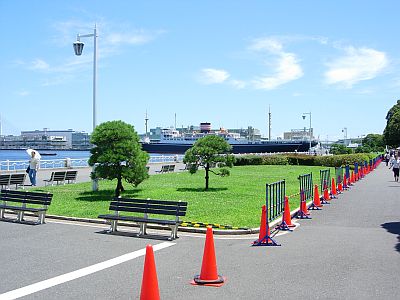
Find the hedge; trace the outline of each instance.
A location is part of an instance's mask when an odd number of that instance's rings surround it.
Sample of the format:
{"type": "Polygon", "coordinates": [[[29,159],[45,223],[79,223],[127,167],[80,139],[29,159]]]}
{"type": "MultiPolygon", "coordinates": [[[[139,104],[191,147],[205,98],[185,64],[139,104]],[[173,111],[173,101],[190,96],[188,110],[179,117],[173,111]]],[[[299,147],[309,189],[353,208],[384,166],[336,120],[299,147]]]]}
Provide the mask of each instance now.
{"type": "Polygon", "coordinates": [[[379,154],[373,153],[358,153],[354,154],[344,154],[340,155],[320,156],[313,156],[302,154],[271,155],[249,155],[237,156],[236,159],[235,165],[287,165],[285,164],[293,165],[316,166],[338,167],[346,165],[354,165],[354,163],[362,163],[370,160],[375,158],[379,154]]]}

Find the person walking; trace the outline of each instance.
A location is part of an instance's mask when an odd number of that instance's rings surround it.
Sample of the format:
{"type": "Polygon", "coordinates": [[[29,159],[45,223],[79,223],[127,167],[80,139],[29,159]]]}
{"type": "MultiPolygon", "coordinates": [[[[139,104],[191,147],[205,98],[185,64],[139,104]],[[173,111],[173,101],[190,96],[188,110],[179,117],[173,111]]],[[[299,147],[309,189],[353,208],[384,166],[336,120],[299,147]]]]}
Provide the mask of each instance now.
{"type": "Polygon", "coordinates": [[[36,153],[37,152],[33,151],[31,153],[31,158],[29,161],[29,173],[28,173],[30,181],[32,186],[36,186],[36,176],[39,166],[40,163],[38,157],[37,159],[36,153]]]}
{"type": "Polygon", "coordinates": [[[392,168],[393,170],[395,181],[397,182],[399,181],[399,177],[400,161],[400,157],[397,155],[396,154],[392,160],[391,160],[389,169],[392,168]]]}

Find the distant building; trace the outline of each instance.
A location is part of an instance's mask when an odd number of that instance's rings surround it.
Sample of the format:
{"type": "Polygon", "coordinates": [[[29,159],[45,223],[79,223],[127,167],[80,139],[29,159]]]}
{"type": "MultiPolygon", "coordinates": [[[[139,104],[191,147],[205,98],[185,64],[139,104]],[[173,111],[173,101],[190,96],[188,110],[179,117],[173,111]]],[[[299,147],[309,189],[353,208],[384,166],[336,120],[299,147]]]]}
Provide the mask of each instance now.
{"type": "MultiPolygon", "coordinates": [[[[236,133],[240,135],[240,137],[249,139],[250,140],[257,140],[261,139],[261,135],[260,130],[252,127],[251,125],[246,128],[236,129],[226,129],[222,128],[216,129],[210,129],[209,132],[212,133],[218,132],[222,130],[231,133],[236,133]]],[[[200,126],[191,125],[187,127],[175,128],[181,134],[186,134],[197,133],[201,131],[200,126]]],[[[161,134],[163,127],[158,127],[149,130],[149,137],[151,141],[155,141],[160,140],[161,134]]],[[[145,134],[141,134],[141,138],[145,138],[145,134]]]]}
{"type": "Polygon", "coordinates": [[[0,142],[0,149],[25,149],[29,147],[39,149],[50,149],[65,150],[69,149],[84,150],[90,149],[91,146],[89,142],[90,138],[89,134],[84,132],[76,132],[71,129],[65,130],[49,130],[47,127],[42,130],[26,131],[22,131],[20,136],[3,136],[0,142]]]}
{"type": "MultiPolygon", "coordinates": [[[[289,132],[284,132],[284,134],[283,138],[286,140],[309,140],[310,138],[310,133],[309,129],[305,128],[303,129],[291,129],[291,131],[289,132]]],[[[313,128],[311,128],[311,139],[314,139],[313,128]]]]}

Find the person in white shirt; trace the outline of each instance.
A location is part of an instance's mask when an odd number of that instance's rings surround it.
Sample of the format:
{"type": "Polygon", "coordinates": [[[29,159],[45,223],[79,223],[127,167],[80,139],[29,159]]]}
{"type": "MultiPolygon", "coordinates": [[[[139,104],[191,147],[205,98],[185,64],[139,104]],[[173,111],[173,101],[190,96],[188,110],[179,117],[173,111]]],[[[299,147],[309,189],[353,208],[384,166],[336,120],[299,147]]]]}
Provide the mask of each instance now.
{"type": "Polygon", "coordinates": [[[32,186],[36,186],[36,177],[37,171],[39,167],[39,160],[36,156],[36,152],[32,150],[31,154],[31,158],[29,162],[29,173],[28,173],[32,186]]]}
{"type": "Polygon", "coordinates": [[[391,160],[389,169],[392,168],[393,170],[395,181],[398,182],[399,180],[399,174],[400,164],[400,160],[399,156],[395,155],[393,159],[391,160]]]}

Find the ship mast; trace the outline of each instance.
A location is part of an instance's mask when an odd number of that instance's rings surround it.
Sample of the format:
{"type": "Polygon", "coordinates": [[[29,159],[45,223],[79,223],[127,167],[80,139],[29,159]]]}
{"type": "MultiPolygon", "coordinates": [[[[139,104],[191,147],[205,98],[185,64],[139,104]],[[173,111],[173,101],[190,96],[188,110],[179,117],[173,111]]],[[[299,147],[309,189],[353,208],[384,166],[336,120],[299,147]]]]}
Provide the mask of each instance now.
{"type": "Polygon", "coordinates": [[[268,117],[269,121],[268,126],[269,124],[268,130],[269,128],[268,135],[268,139],[270,142],[271,138],[271,115],[270,104],[269,106],[269,110],[268,117]]]}
{"type": "Polygon", "coordinates": [[[149,118],[148,120],[147,110],[146,109],[145,120],[145,136],[148,137],[148,122],[149,118]]]}

